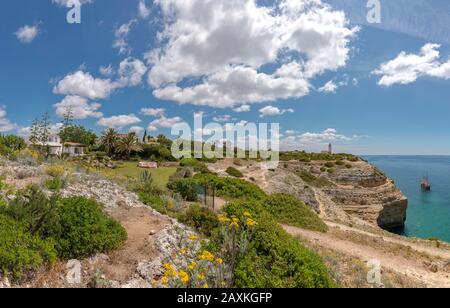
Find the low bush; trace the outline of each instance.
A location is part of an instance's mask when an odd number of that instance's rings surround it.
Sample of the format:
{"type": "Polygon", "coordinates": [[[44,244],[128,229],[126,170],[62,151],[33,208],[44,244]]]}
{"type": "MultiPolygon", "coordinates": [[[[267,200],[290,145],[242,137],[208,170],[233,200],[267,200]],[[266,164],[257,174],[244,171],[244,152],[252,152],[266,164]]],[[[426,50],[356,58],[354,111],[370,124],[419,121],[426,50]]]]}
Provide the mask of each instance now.
{"type": "Polygon", "coordinates": [[[56,240],[56,246],[59,256],[63,258],[83,258],[95,253],[105,253],[117,249],[124,243],[127,238],[127,234],[124,228],[116,221],[108,216],[104,213],[101,205],[95,201],[81,197],[71,197],[59,200],[58,213],[59,224],[54,225],[49,227],[49,236],[56,240]]]}
{"type": "Polygon", "coordinates": [[[31,234],[23,225],[11,217],[0,214],[0,272],[2,275],[9,276],[15,280],[21,280],[27,277],[31,272],[48,263],[53,263],[56,259],[56,252],[53,241],[49,240],[43,240],[39,237],[31,234]]]}
{"type": "Polygon", "coordinates": [[[162,199],[159,195],[154,195],[150,193],[146,192],[139,192],[138,195],[141,202],[149,206],[160,213],[164,215],[169,215],[168,210],[162,199]]]}
{"type": "Polygon", "coordinates": [[[272,214],[279,223],[300,227],[301,228],[315,231],[326,232],[328,229],[327,225],[305,204],[292,196],[284,194],[275,194],[268,197],[263,203],[264,208],[271,214],[272,214]]]}
{"type": "Polygon", "coordinates": [[[198,191],[199,187],[198,183],[194,179],[182,178],[181,179],[177,179],[171,182],[169,182],[168,187],[172,191],[181,195],[183,199],[188,200],[186,201],[196,202],[198,198],[198,191]]]}
{"type": "Polygon", "coordinates": [[[327,162],[323,165],[327,168],[332,168],[336,165],[332,162],[327,162]]]}
{"type": "Polygon", "coordinates": [[[232,203],[225,207],[225,212],[229,215],[240,217],[247,212],[251,213],[257,223],[253,233],[248,252],[239,259],[236,265],[235,276],[235,286],[239,288],[325,288],[334,287],[334,284],[323,262],[320,257],[300,244],[298,240],[288,234],[281,228],[272,215],[265,211],[261,204],[252,202],[232,203]]]}
{"type": "Polygon", "coordinates": [[[303,170],[296,173],[304,182],[309,184],[313,183],[316,179],[316,177],[312,174],[310,172],[306,171],[303,170]]]}
{"type": "Polygon", "coordinates": [[[219,222],[216,214],[212,211],[197,204],[193,204],[195,205],[190,206],[186,212],[180,220],[181,222],[194,228],[208,237],[212,235],[214,229],[215,229],[219,226],[219,222]]]}
{"type": "Polygon", "coordinates": [[[54,226],[59,224],[58,213],[58,198],[55,194],[50,198],[36,186],[33,186],[29,188],[18,192],[13,200],[9,202],[9,204],[3,207],[0,207],[0,212],[9,216],[22,223],[25,228],[34,235],[38,235],[44,238],[48,237],[48,230],[54,226]]]}
{"type": "Polygon", "coordinates": [[[209,171],[205,163],[196,159],[192,158],[185,158],[180,161],[180,166],[183,167],[191,167],[193,168],[195,172],[205,173],[209,173],[209,171]]]}
{"type": "Polygon", "coordinates": [[[61,177],[64,175],[65,171],[64,167],[59,165],[50,165],[45,168],[45,173],[50,176],[55,178],[57,177],[61,177]]]}
{"type": "Polygon", "coordinates": [[[266,194],[256,185],[241,179],[231,178],[222,178],[214,174],[198,174],[193,178],[201,185],[206,185],[211,188],[215,188],[217,196],[222,197],[234,199],[261,200],[265,198],[266,194]]]}
{"type": "Polygon", "coordinates": [[[67,184],[65,179],[61,177],[57,177],[50,179],[45,182],[45,187],[50,190],[55,191],[59,191],[67,185],[65,184],[67,184]]]}
{"type": "Polygon", "coordinates": [[[240,171],[237,169],[233,167],[229,167],[226,169],[226,173],[231,176],[238,178],[240,178],[244,177],[244,176],[241,171],[240,171]]]}

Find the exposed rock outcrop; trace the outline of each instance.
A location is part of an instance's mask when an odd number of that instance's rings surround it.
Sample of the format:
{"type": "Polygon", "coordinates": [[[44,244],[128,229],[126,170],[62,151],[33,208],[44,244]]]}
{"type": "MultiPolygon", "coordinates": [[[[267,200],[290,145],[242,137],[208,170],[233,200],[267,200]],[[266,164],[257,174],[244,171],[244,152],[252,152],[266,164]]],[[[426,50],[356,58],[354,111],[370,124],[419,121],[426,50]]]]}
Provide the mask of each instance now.
{"type": "MultiPolygon", "coordinates": [[[[268,194],[277,193],[285,193],[295,196],[324,217],[333,220],[350,222],[354,218],[388,230],[403,227],[406,220],[406,213],[408,201],[392,180],[388,179],[383,173],[365,161],[341,161],[337,163],[328,161],[312,161],[308,162],[290,161],[280,163],[276,170],[261,170],[257,165],[250,162],[242,162],[242,166],[234,166],[242,172],[247,180],[256,183],[268,194]]],[[[208,166],[213,171],[222,174],[229,165],[233,165],[233,160],[224,160],[208,166]]]]}

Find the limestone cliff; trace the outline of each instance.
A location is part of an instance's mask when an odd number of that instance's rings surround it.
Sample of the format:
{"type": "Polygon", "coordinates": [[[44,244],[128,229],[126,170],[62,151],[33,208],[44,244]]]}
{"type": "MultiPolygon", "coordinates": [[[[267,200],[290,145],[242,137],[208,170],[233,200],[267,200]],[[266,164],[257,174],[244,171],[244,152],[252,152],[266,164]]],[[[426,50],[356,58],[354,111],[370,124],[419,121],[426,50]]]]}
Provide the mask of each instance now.
{"type": "Polygon", "coordinates": [[[406,213],[408,202],[406,198],[395,185],[395,183],[374,167],[364,161],[339,163],[330,168],[330,163],[319,161],[305,163],[296,161],[291,161],[281,165],[268,179],[270,191],[288,192],[292,190],[297,191],[297,196],[316,210],[332,218],[341,210],[350,215],[379,226],[384,229],[402,228],[406,220],[406,213]],[[315,198],[311,198],[309,191],[312,191],[315,198]],[[293,180],[293,176],[298,178],[293,180]]]}
{"type": "MultiPolygon", "coordinates": [[[[303,162],[295,160],[287,162],[281,162],[276,170],[261,170],[256,162],[242,162],[240,166],[234,166],[240,170],[248,181],[254,182],[268,193],[287,193],[295,196],[326,218],[331,220],[348,221],[353,217],[361,219],[373,225],[377,225],[384,229],[402,228],[406,220],[406,213],[408,202],[406,198],[390,179],[374,167],[364,161],[317,161],[303,162]]],[[[210,165],[210,169],[226,177],[225,171],[228,166],[233,164],[233,160],[226,160],[210,165]]]]}

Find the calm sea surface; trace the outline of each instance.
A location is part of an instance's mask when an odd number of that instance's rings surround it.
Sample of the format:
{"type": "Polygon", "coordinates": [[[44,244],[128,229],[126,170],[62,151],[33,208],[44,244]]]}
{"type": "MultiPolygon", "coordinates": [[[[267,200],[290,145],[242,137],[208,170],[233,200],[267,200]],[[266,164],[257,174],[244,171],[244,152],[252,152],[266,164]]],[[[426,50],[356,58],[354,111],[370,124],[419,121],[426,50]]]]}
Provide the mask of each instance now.
{"type": "Polygon", "coordinates": [[[391,178],[395,180],[396,184],[409,199],[408,217],[404,234],[408,236],[427,238],[435,237],[445,241],[450,242],[450,156],[365,156],[364,158],[384,172],[391,178]],[[422,177],[428,174],[432,185],[432,192],[422,192],[420,186],[422,177]]]}

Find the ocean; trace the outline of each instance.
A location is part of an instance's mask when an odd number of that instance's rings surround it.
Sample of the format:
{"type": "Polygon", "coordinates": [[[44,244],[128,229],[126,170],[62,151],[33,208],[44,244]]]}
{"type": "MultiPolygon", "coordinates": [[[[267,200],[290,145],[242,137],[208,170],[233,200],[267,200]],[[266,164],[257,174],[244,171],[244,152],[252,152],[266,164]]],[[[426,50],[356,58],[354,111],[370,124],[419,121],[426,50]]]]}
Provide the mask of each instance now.
{"type": "Polygon", "coordinates": [[[406,227],[401,233],[407,236],[425,238],[437,238],[450,243],[450,156],[364,156],[364,158],[384,172],[387,176],[394,180],[396,184],[407,197],[409,200],[406,227]],[[429,176],[432,187],[431,192],[425,192],[421,190],[420,184],[422,179],[425,174],[429,176]]]}

